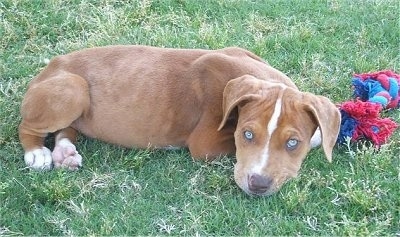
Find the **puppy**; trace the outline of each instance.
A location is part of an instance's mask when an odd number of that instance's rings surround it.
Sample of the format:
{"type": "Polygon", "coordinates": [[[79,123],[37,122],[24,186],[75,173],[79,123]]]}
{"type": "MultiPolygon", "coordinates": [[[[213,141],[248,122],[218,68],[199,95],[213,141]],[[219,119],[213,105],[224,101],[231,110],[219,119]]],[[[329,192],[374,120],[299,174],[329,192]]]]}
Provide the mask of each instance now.
{"type": "Polygon", "coordinates": [[[142,46],[108,46],[81,50],[53,58],[46,68],[31,81],[21,106],[22,121],[19,127],[19,137],[25,152],[24,158],[27,166],[36,169],[49,169],[53,166],[77,169],[82,163],[82,158],[74,146],[78,132],[87,136],[127,147],[141,148],[187,147],[194,159],[211,160],[221,155],[236,155],[237,162],[234,171],[235,180],[239,187],[247,193],[255,195],[268,195],[277,191],[286,180],[297,175],[301,165],[311,147],[311,140],[321,143],[326,157],[331,162],[333,148],[339,131],[340,117],[338,109],[327,98],[300,91],[288,77],[249,51],[239,48],[226,48],[218,50],[186,49],[170,49],[142,46]],[[55,133],[55,147],[52,152],[44,146],[44,139],[50,133],[55,133]]]}

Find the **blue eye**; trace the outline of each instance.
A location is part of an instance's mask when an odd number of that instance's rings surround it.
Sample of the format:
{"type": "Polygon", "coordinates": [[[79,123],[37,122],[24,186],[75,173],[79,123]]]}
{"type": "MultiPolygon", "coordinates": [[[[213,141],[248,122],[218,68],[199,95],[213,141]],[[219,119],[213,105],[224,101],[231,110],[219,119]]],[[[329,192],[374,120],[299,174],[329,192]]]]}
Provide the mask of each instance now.
{"type": "Polygon", "coordinates": [[[299,142],[298,140],[294,139],[289,139],[286,144],[287,149],[289,150],[293,150],[298,146],[299,142]]]}
{"type": "Polygon", "coordinates": [[[244,133],[244,135],[245,139],[249,140],[249,141],[253,139],[253,133],[250,131],[246,130],[244,133]]]}

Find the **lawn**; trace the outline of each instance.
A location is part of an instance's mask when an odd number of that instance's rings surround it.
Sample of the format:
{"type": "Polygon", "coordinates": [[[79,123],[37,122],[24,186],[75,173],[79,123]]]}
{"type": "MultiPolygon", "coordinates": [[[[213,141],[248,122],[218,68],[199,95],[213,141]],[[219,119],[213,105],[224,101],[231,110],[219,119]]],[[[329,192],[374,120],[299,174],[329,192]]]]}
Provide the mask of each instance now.
{"type": "MultiPolygon", "coordinates": [[[[273,66],[289,75],[301,90],[327,96],[336,103],[350,100],[352,93],[350,86],[352,74],[389,69],[400,73],[399,45],[400,41],[400,4],[395,0],[287,0],[203,0],[147,0],[141,1],[95,0],[50,0],[46,1],[2,0],[0,4],[0,235],[244,235],[248,236],[271,235],[346,235],[354,236],[400,235],[400,133],[398,129],[387,144],[377,151],[365,143],[335,146],[332,164],[327,162],[321,149],[312,150],[303,165],[300,175],[286,184],[278,193],[269,197],[249,197],[235,185],[233,178],[234,157],[224,157],[212,163],[193,162],[187,150],[155,151],[128,149],[103,143],[96,140],[79,137],[77,148],[84,158],[84,167],[76,172],[57,170],[46,172],[32,171],[24,167],[23,152],[18,140],[17,127],[20,120],[19,107],[28,83],[45,65],[46,61],[54,56],[89,47],[113,44],[143,44],[163,47],[216,49],[228,46],[239,46],[254,52],[264,58],[273,66]]],[[[383,113],[400,123],[400,111],[396,110],[383,113]]]]}

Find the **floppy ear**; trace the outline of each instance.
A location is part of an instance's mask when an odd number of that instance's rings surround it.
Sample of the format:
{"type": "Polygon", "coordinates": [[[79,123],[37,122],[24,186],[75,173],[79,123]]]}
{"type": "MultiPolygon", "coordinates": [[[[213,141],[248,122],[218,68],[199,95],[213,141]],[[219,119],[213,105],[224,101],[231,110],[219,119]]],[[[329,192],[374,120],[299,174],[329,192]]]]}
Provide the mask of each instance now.
{"type": "Polygon", "coordinates": [[[230,114],[234,108],[238,106],[261,97],[261,95],[257,94],[258,89],[261,85],[260,80],[250,75],[246,75],[241,77],[233,79],[227,83],[224,89],[223,96],[223,117],[218,129],[219,132],[224,126],[230,114]]]}
{"type": "Polygon", "coordinates": [[[318,124],[321,131],[322,139],[322,146],[326,157],[329,162],[333,161],[332,160],[332,151],[334,146],[336,142],[340,127],[341,122],[341,118],[340,113],[338,109],[328,98],[321,96],[317,96],[310,93],[305,93],[304,98],[306,109],[310,111],[314,116],[318,124]]]}

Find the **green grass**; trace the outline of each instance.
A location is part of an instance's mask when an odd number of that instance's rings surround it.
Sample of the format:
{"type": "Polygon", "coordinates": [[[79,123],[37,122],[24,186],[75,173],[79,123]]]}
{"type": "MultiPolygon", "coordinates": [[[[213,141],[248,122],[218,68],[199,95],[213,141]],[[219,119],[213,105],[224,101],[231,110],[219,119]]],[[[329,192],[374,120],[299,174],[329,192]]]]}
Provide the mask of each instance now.
{"type": "MultiPolygon", "coordinates": [[[[338,103],[350,99],[352,91],[349,86],[352,74],[387,69],[400,72],[399,55],[400,32],[399,19],[400,6],[396,0],[375,1],[327,0],[288,1],[278,0],[251,1],[227,0],[197,0],[122,1],[104,0],[34,1],[2,0],[0,7],[0,235],[272,235],[384,235],[391,236],[400,234],[400,160],[400,135],[398,129],[388,144],[377,151],[362,144],[335,148],[333,164],[327,164],[320,148],[312,151],[303,165],[300,176],[290,181],[274,196],[263,198],[248,197],[233,182],[233,157],[225,157],[213,163],[193,162],[187,150],[169,151],[149,151],[125,149],[82,137],[77,146],[84,159],[84,168],[76,172],[57,170],[46,172],[34,172],[24,168],[23,153],[18,140],[17,127],[20,120],[19,107],[28,82],[45,66],[44,61],[54,56],[83,48],[111,44],[141,44],[181,48],[221,48],[227,46],[239,46],[253,51],[290,76],[302,90],[324,95],[338,103]]],[[[399,110],[384,114],[400,122],[399,110]]]]}

